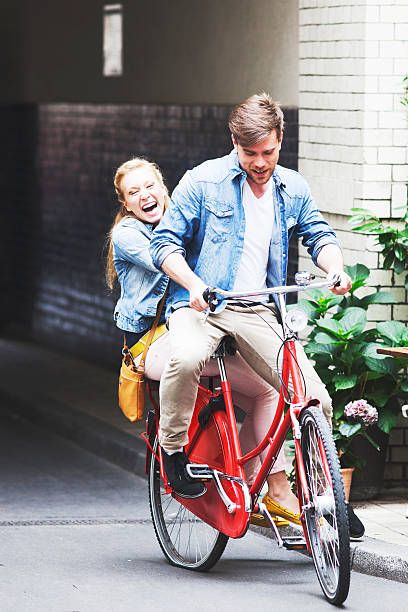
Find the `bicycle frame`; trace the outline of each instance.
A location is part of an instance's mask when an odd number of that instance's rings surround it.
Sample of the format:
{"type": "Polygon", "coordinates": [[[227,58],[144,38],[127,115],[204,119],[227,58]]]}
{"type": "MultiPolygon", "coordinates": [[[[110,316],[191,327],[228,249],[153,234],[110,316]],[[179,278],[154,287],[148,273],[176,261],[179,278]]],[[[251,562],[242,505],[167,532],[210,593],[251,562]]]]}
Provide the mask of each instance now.
{"type": "MultiPolygon", "coordinates": [[[[210,449],[211,444],[205,444],[206,430],[200,426],[198,415],[203,406],[221,394],[199,387],[198,402],[195,408],[189,430],[189,443],[186,448],[186,452],[193,464],[208,464],[214,473],[215,484],[207,482],[207,494],[197,499],[190,500],[175,496],[179,502],[200,518],[220,531],[233,538],[242,537],[247,531],[251,511],[258,509],[257,502],[259,495],[283,445],[288,431],[292,428],[294,436],[296,464],[296,476],[299,502],[303,500],[303,507],[309,507],[310,501],[300,443],[300,433],[299,416],[304,409],[311,405],[320,405],[319,399],[305,396],[296,356],[295,336],[283,322],[284,340],[282,368],[282,383],[277,408],[272,422],[262,441],[248,453],[242,454],[235,415],[231,387],[228,379],[223,357],[217,355],[221,384],[221,393],[224,399],[225,411],[217,410],[212,414],[213,426],[219,439],[223,453],[224,463],[217,466],[216,449],[210,449]],[[247,488],[244,469],[246,463],[268,449],[255,479],[249,490],[250,504],[247,498],[247,488]],[[292,399],[285,413],[285,394],[289,386],[289,380],[292,380],[292,399]],[[224,479],[222,486],[217,474],[224,479]],[[214,455],[209,461],[209,455],[212,451],[214,455]]],[[[283,321],[286,310],[283,294],[290,288],[283,287],[265,291],[278,293],[283,321]]],[[[313,287],[329,286],[327,282],[321,283],[313,283],[313,287]]],[[[306,290],[309,286],[292,288],[294,290],[306,290]]],[[[227,297],[236,297],[230,293],[219,291],[227,297]]],[[[308,550],[309,544],[304,524],[303,525],[308,550]]],[[[151,441],[151,436],[148,430],[145,436],[151,441]]],[[[301,519],[304,523],[303,510],[301,506],[301,519]]],[[[171,489],[165,484],[167,492],[171,494],[171,489]]],[[[162,471],[163,482],[167,482],[162,471]]],[[[159,423],[156,415],[156,429],[159,423]]],[[[250,295],[260,295],[259,291],[250,295]]]]}

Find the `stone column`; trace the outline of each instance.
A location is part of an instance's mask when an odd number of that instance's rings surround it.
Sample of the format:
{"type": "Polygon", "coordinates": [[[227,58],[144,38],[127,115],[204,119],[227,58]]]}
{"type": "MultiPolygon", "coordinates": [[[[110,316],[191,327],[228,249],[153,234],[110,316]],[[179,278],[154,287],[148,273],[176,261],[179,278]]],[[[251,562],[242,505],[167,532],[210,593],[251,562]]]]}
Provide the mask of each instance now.
{"type": "MultiPolygon", "coordinates": [[[[403,78],[408,72],[408,0],[300,0],[299,31],[300,83],[299,89],[299,169],[308,179],[314,196],[320,208],[336,229],[343,245],[346,263],[362,262],[373,270],[372,281],[377,287],[390,285],[389,274],[381,271],[378,252],[373,245],[374,239],[351,233],[348,218],[352,207],[365,207],[384,218],[399,218],[407,198],[408,164],[408,136],[406,112],[400,101],[403,94],[403,78]]],[[[400,306],[379,305],[370,307],[370,318],[375,321],[391,318],[408,319],[405,290],[396,286],[393,290],[400,306]]]]}

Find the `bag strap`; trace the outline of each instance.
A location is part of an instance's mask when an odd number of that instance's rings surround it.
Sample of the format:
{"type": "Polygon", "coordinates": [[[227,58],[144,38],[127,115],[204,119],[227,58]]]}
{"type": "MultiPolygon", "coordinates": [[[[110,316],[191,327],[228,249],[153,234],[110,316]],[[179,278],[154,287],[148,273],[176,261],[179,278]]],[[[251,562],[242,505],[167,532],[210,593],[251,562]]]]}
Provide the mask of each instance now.
{"type": "Polygon", "coordinates": [[[145,361],[146,357],[154,336],[154,334],[158,325],[163,308],[167,293],[167,287],[158,305],[156,315],[148,336],[146,342],[139,364],[137,367],[137,372],[144,372],[145,366],[145,361]]]}
{"type": "Polygon", "coordinates": [[[124,343],[122,351],[124,358],[125,362],[128,365],[132,364],[134,369],[140,372],[144,372],[145,366],[145,362],[146,356],[151,344],[162,312],[166,297],[167,293],[167,286],[165,291],[158,305],[155,318],[151,329],[147,338],[145,346],[138,366],[135,365],[133,357],[127,345],[126,338],[126,334],[124,334],[124,343]]]}

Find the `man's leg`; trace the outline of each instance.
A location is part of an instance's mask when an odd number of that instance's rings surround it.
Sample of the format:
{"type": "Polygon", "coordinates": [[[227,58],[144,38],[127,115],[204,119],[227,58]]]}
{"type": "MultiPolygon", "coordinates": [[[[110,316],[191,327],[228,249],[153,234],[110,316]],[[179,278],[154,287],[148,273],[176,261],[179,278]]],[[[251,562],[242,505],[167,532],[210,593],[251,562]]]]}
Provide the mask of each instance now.
{"type": "Polygon", "coordinates": [[[183,448],[188,443],[188,429],[197,395],[197,391],[200,374],[206,362],[213,352],[224,334],[218,330],[213,329],[207,325],[203,314],[189,308],[180,308],[172,314],[169,321],[169,333],[170,357],[163,373],[160,386],[160,420],[159,441],[162,448],[162,455],[164,467],[170,485],[176,493],[182,497],[193,498],[201,496],[206,490],[203,483],[190,478],[186,470],[188,459],[183,448]]]}
{"type": "Polygon", "coordinates": [[[206,362],[217,347],[225,333],[207,324],[205,315],[190,308],[180,308],[171,315],[169,323],[170,357],[162,376],[160,386],[160,435],[159,440],[162,447],[166,452],[178,451],[188,443],[187,433],[196,399],[199,380],[201,372],[206,362]]]}

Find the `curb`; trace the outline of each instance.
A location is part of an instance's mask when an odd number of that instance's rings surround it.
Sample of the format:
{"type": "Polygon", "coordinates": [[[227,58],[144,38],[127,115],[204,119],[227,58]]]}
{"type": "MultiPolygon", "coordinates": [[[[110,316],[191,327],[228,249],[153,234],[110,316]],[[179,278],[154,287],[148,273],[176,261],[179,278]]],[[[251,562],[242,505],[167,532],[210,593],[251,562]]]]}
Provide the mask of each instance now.
{"type": "Polygon", "coordinates": [[[352,568],[361,573],[394,581],[404,583],[408,583],[408,552],[405,547],[387,543],[376,539],[366,537],[362,542],[356,542],[351,544],[352,568]]]}
{"type": "MultiPolygon", "coordinates": [[[[405,547],[391,544],[371,538],[366,537],[361,541],[351,542],[351,568],[356,572],[386,579],[396,582],[408,583],[408,551],[405,547]]],[[[250,525],[250,529],[259,534],[270,539],[275,540],[269,528],[250,525]]],[[[290,536],[299,535],[299,530],[291,526],[280,529],[283,536],[290,536]]],[[[307,552],[305,551],[300,553],[309,556],[307,552]]]]}
{"type": "MultiPolygon", "coordinates": [[[[145,444],[141,439],[118,429],[95,417],[86,414],[73,408],[46,397],[36,397],[34,401],[18,399],[3,390],[0,390],[0,400],[9,405],[13,414],[55,433],[75,443],[82,448],[141,477],[145,477],[145,444]]],[[[408,551],[405,547],[391,544],[371,538],[366,538],[362,541],[352,542],[351,549],[352,569],[357,572],[403,583],[408,583],[408,551]]],[[[274,539],[269,529],[250,525],[250,529],[263,536],[274,539]]],[[[284,535],[298,535],[299,531],[292,527],[285,527],[284,535]]]]}

